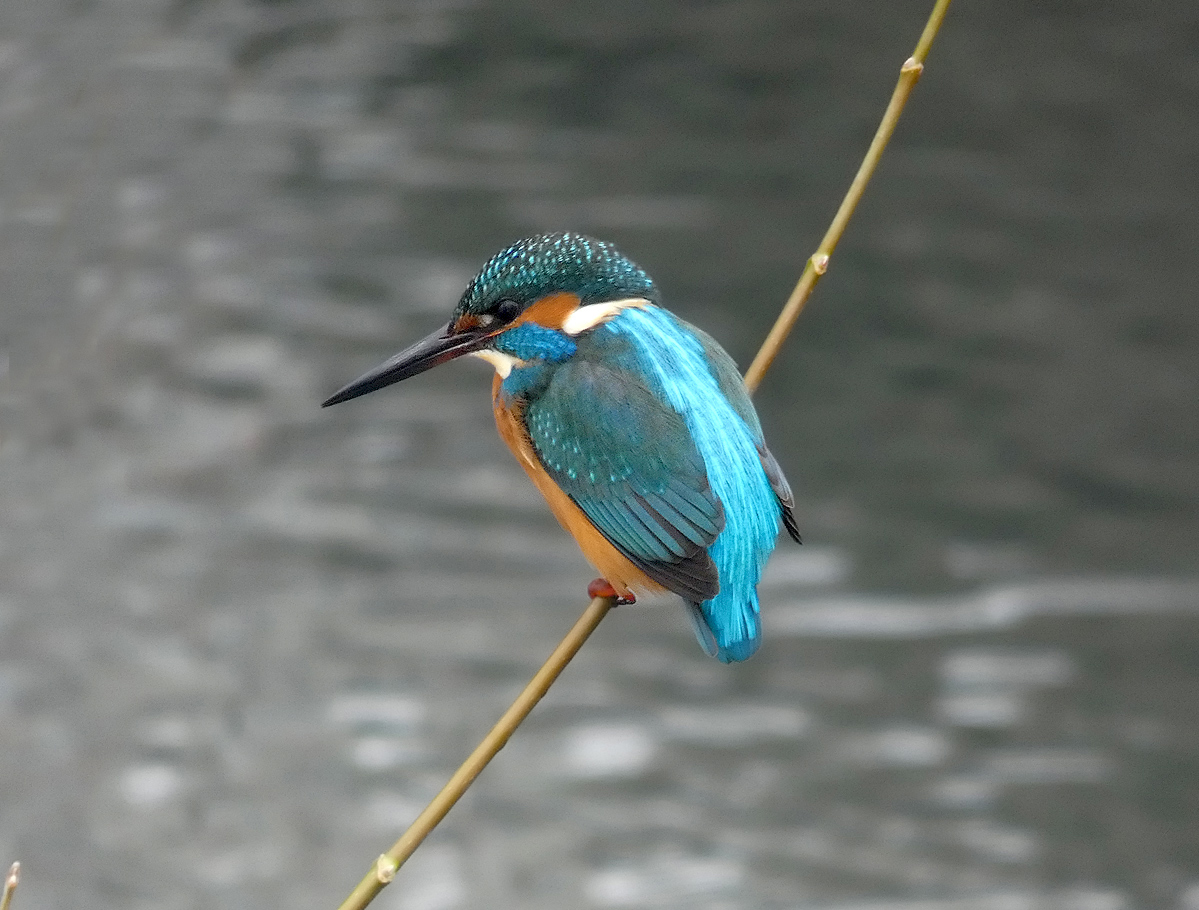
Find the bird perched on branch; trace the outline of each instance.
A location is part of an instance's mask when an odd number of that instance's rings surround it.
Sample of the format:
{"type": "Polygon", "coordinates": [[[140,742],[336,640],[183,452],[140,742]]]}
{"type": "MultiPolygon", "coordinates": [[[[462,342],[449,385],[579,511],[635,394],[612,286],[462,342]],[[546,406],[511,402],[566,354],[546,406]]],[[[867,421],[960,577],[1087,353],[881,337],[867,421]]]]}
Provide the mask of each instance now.
{"type": "Polygon", "coordinates": [[[782,524],[798,543],[792,493],[779,465],[765,445],[760,423],[734,362],[711,337],[660,307],[658,292],[647,274],[610,244],[574,233],[554,233],[523,239],[493,256],[467,286],[448,324],[333,394],[323,406],[340,403],[410,377],[465,354],[481,358],[494,365],[493,404],[499,433],[587,558],[602,575],[588,591],[632,603],[635,591],[673,591],[686,602],[699,643],[708,654],[725,662],[745,660],[758,649],[761,633],[757,584],[782,524]]]}

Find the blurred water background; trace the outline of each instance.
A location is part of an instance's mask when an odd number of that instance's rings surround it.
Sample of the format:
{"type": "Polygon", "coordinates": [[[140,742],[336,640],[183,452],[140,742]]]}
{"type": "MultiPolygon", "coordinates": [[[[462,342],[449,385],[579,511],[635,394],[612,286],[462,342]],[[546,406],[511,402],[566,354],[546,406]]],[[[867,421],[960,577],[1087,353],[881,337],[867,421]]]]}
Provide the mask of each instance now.
{"type": "MultiPolygon", "coordinates": [[[[835,208],[928,12],[927,0],[555,3],[452,0],[4,0],[0,17],[0,859],[25,861],[19,908],[331,908],[444,781],[578,615],[591,572],[493,433],[487,365],[463,362],[323,413],[324,395],[443,321],[472,273],[493,250],[536,230],[574,228],[615,240],[656,277],[668,303],[747,363],[835,208]]],[[[1193,3],[958,2],[879,175],[795,335],[757,397],[769,439],[796,488],[804,548],[782,542],[763,586],[766,645],[749,664],[724,668],[701,654],[675,601],[616,611],[524,728],[378,903],[403,910],[577,907],[882,910],[1199,910],[1199,306],[1199,8],[1193,3]]]]}

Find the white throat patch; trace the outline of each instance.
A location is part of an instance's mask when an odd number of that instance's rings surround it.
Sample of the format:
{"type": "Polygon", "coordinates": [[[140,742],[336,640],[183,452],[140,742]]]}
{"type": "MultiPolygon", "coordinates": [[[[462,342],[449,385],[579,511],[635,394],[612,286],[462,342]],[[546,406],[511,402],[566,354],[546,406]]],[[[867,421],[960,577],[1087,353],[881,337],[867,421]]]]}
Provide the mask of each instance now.
{"type": "Polygon", "coordinates": [[[566,335],[574,336],[593,328],[609,320],[626,308],[640,308],[648,305],[649,301],[642,298],[625,299],[581,306],[568,315],[562,325],[562,330],[566,335]]]}
{"type": "Polygon", "coordinates": [[[506,379],[510,374],[513,368],[523,366],[526,362],[506,353],[490,349],[484,349],[477,351],[471,352],[470,355],[484,360],[492,364],[501,379],[506,379]]]}

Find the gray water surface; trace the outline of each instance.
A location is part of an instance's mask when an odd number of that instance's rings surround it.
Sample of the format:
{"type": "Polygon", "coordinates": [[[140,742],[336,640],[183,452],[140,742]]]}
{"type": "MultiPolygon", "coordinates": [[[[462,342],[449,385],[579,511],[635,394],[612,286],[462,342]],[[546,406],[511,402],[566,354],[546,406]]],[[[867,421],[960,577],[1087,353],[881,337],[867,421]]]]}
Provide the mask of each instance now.
{"type": "MultiPolygon", "coordinates": [[[[654,275],[668,304],[748,362],[837,205],[927,14],[926,3],[616,3],[159,0],[7,0],[0,8],[0,859],[24,861],[18,908],[333,907],[446,780],[580,613],[591,572],[493,432],[485,364],[461,362],[328,412],[316,406],[329,392],[443,321],[475,269],[497,248],[535,231],[574,228],[615,240],[654,275]]],[[[378,901],[384,907],[976,910],[1199,910],[1199,306],[1199,156],[1199,6],[958,2],[876,180],[797,331],[757,397],[769,440],[796,489],[804,548],[782,541],[762,587],[766,644],[752,662],[728,668],[703,657],[673,600],[617,609],[498,759],[378,901]]]]}

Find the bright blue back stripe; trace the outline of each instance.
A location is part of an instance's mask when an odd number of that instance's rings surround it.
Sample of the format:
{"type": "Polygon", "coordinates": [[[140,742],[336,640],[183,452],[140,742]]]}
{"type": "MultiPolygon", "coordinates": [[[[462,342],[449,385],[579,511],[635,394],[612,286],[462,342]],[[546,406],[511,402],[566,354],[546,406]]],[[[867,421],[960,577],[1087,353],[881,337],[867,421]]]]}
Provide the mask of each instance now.
{"type": "Polygon", "coordinates": [[[780,509],[757,454],[758,437],[726,399],[709,367],[702,344],[685,326],[661,308],[647,306],[624,310],[604,327],[628,339],[637,354],[640,370],[652,389],[682,415],[705,464],[712,489],[725,508],[725,528],[708,550],[719,571],[720,593],[700,606],[702,617],[714,637],[720,660],[743,660],[756,650],[760,636],[756,587],[778,533],[780,509]]]}

